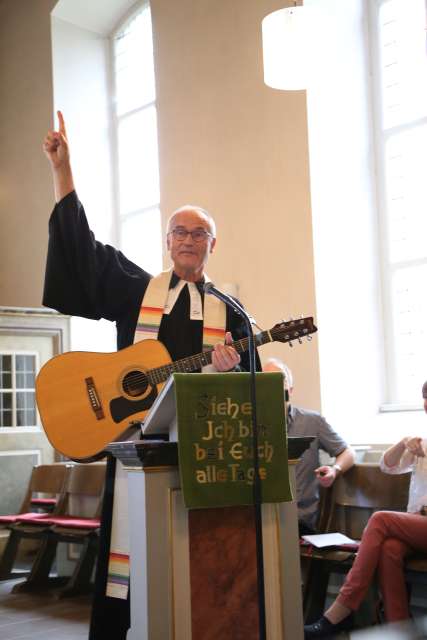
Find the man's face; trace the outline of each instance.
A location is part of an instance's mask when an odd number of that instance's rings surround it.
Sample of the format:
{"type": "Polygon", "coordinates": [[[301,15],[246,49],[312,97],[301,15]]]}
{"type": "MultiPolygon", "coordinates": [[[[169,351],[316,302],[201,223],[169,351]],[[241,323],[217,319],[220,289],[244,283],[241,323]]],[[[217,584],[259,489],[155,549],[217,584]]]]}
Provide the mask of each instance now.
{"type": "Polygon", "coordinates": [[[202,213],[191,210],[185,210],[175,215],[170,222],[167,238],[167,246],[171,256],[174,266],[174,271],[180,277],[192,281],[196,281],[202,276],[205,264],[207,263],[209,255],[213,251],[216,241],[211,235],[207,235],[199,242],[195,241],[189,233],[183,240],[178,240],[172,231],[180,229],[189,232],[197,230],[203,230],[210,234],[211,230],[208,219],[202,213]]]}

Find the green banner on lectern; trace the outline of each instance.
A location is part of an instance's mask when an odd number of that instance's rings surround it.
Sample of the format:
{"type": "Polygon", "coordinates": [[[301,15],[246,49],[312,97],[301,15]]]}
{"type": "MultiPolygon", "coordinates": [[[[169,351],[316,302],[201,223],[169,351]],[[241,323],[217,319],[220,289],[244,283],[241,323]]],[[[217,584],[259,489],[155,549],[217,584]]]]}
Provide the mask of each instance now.
{"type": "MultiPolygon", "coordinates": [[[[215,373],[211,374],[174,374],[177,408],[179,464],[185,505],[189,508],[215,507],[252,504],[254,472],[252,431],[252,416],[250,396],[250,373],[215,373]]],[[[279,502],[292,500],[289,482],[286,427],[284,404],[283,379],[281,373],[256,373],[256,382],[259,466],[262,491],[262,502],[279,502]]]]}

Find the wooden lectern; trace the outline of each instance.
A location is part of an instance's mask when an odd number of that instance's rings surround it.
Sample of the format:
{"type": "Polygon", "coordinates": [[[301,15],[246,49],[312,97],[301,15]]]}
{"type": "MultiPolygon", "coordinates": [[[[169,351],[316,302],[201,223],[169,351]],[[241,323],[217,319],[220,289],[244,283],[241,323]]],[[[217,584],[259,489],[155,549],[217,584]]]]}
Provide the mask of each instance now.
{"type": "MultiPolygon", "coordinates": [[[[114,442],[106,449],[121,461],[128,475],[129,502],[131,625],[126,640],[259,640],[254,509],[250,506],[187,510],[184,505],[180,484],[177,443],[172,441],[143,440],[135,442],[114,442]]],[[[303,640],[303,624],[299,544],[296,501],[262,505],[266,623],[268,640],[303,640]]],[[[295,497],[295,466],[300,456],[313,438],[288,438],[289,466],[292,492],[295,497]]],[[[160,406],[166,433],[173,422],[173,405],[164,398],[169,395],[167,389],[154,411],[160,406]]]]}
{"type": "MultiPolygon", "coordinates": [[[[218,509],[188,510],[183,505],[178,467],[177,445],[173,442],[112,442],[107,449],[121,461],[128,473],[130,526],[131,590],[131,626],[126,640],[258,640],[255,541],[252,508],[243,506],[218,509]]],[[[303,640],[303,630],[300,564],[296,501],[286,503],[266,504],[262,506],[267,640],[303,640]]],[[[312,438],[288,438],[292,491],[295,496],[295,465],[312,438]]]]}

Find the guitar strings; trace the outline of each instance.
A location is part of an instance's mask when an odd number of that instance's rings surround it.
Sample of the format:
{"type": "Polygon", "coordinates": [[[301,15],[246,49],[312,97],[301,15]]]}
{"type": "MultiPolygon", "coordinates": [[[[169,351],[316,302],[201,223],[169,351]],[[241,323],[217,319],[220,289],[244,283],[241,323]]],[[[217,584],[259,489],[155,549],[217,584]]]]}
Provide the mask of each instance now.
{"type": "MultiPolygon", "coordinates": [[[[164,381],[174,372],[180,372],[187,373],[193,371],[203,365],[210,364],[212,360],[211,356],[214,350],[213,348],[196,355],[195,355],[151,369],[146,372],[137,371],[128,373],[126,383],[127,388],[132,389],[133,385],[138,386],[147,385],[147,382],[157,384],[164,381]]],[[[277,326],[268,331],[264,331],[254,336],[258,346],[262,345],[275,339],[279,335],[284,332],[283,326],[277,326]]],[[[289,341],[301,337],[301,332],[304,336],[309,333],[308,329],[290,332],[290,326],[296,322],[285,323],[287,326],[285,332],[288,331],[288,335],[283,336],[284,341],[289,341]]],[[[231,344],[240,353],[247,350],[249,341],[248,336],[231,344]]]]}

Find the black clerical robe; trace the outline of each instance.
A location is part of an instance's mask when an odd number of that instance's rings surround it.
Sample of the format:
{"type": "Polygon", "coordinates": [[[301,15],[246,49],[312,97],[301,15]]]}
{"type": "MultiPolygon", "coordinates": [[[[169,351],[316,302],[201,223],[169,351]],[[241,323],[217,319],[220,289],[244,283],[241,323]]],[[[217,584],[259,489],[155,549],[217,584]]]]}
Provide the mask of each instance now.
{"type": "MultiPolygon", "coordinates": [[[[74,315],[96,320],[102,318],[115,322],[117,330],[117,348],[121,349],[132,344],[142,299],[152,276],[127,258],[112,246],[98,242],[89,228],[83,207],[74,190],[56,205],[49,221],[49,240],[43,304],[65,314],[74,315]]],[[[115,466],[115,458],[109,458],[107,462],[107,475],[102,517],[101,535],[89,640],[100,640],[109,637],[119,640],[125,640],[127,630],[130,625],[129,602],[105,596],[110,545],[115,466]]],[[[203,321],[190,319],[190,301],[188,288],[184,287],[171,313],[163,316],[159,329],[158,339],[165,345],[173,361],[202,352],[203,321]]],[[[226,330],[231,331],[234,341],[247,336],[246,327],[241,317],[227,306],[226,315],[226,330]]],[[[241,369],[249,370],[248,353],[241,355],[241,369]]],[[[171,287],[179,281],[174,273],[171,280],[171,287]]],[[[202,283],[198,283],[203,302],[204,295],[202,283]]]]}

